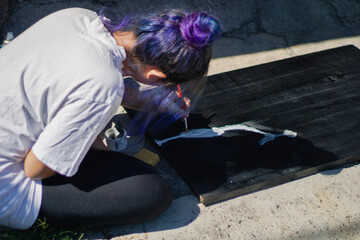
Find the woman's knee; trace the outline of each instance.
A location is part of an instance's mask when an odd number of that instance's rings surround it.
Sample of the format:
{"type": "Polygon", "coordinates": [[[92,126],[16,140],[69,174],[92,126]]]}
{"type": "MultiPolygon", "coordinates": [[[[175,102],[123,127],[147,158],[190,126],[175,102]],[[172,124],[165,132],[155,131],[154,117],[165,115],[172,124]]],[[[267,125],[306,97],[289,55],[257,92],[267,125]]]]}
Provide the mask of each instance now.
{"type": "Polygon", "coordinates": [[[164,176],[157,174],[145,174],[147,175],[138,176],[143,178],[142,181],[144,185],[142,188],[144,195],[143,201],[144,212],[148,212],[147,219],[146,220],[155,217],[165,211],[171,204],[173,198],[172,185],[169,179],[164,176]]]}
{"type": "MultiPolygon", "coordinates": [[[[106,212],[110,211],[109,215],[111,215],[112,222],[118,224],[127,224],[143,222],[159,215],[163,212],[170,206],[173,197],[172,192],[172,185],[168,178],[155,173],[148,174],[145,174],[133,176],[113,184],[108,185],[104,188],[111,188],[112,196],[111,198],[107,199],[107,203],[104,207],[106,212]],[[115,187],[117,191],[113,191],[115,187]]],[[[105,190],[107,192],[111,191],[105,190]]]]}

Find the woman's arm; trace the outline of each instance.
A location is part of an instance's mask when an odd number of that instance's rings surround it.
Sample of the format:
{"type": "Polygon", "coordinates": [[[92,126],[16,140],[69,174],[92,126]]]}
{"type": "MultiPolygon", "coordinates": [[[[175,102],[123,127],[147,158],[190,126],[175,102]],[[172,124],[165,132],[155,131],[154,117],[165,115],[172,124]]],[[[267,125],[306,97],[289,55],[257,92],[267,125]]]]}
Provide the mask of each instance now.
{"type": "Polygon", "coordinates": [[[32,150],[30,150],[25,159],[24,164],[24,171],[26,176],[32,179],[38,180],[47,178],[52,176],[56,174],[56,172],[49,168],[37,158],[34,154],[32,150]]]}
{"type": "MultiPolygon", "coordinates": [[[[24,163],[24,171],[26,176],[32,179],[38,180],[47,178],[52,176],[56,174],[56,172],[49,168],[36,157],[32,150],[30,150],[30,151],[26,157],[24,163]]],[[[94,142],[92,146],[93,149],[102,150],[109,150],[103,143],[100,137],[98,136],[94,142]]]]}
{"type": "Polygon", "coordinates": [[[190,106],[190,99],[186,98],[187,97],[180,98],[176,90],[172,90],[169,88],[162,86],[154,87],[156,88],[142,89],[140,90],[139,84],[134,80],[130,78],[125,78],[124,81],[125,90],[121,105],[124,107],[139,111],[148,112],[154,112],[163,113],[167,112],[171,114],[178,114],[185,118],[189,116],[188,110],[190,106]]]}

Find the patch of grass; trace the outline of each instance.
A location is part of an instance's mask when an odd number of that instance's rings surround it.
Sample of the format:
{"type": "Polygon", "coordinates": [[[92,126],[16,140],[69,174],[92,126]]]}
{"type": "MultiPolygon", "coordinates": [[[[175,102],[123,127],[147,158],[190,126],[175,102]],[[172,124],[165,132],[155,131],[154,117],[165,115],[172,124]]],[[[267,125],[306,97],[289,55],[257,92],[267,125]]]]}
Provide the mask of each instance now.
{"type": "Polygon", "coordinates": [[[55,229],[50,226],[46,223],[46,219],[42,220],[41,219],[37,219],[36,223],[30,228],[26,230],[17,230],[8,228],[0,229],[0,239],[5,240],[79,240],[83,239],[84,233],[84,229],[67,230],[61,229],[55,229]]]}

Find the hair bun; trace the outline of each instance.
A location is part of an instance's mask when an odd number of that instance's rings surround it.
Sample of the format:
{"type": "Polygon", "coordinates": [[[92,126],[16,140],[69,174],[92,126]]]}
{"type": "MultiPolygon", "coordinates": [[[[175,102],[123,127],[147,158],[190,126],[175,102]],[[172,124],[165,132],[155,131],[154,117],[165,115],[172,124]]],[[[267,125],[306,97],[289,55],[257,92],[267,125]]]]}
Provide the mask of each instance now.
{"type": "Polygon", "coordinates": [[[213,42],[219,38],[221,30],[218,20],[213,17],[201,12],[195,12],[183,17],[180,23],[180,29],[182,36],[186,41],[190,45],[194,47],[200,48],[205,46],[213,42]]]}

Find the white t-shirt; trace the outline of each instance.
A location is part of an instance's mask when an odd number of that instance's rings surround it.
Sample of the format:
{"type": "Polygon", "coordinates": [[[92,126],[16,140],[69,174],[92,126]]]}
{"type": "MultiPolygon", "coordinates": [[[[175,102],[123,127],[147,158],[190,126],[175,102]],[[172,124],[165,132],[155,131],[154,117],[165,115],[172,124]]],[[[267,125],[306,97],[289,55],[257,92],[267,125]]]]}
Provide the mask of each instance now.
{"type": "Polygon", "coordinates": [[[122,62],[125,58],[125,50],[117,45],[115,40],[103,25],[96,13],[88,10],[77,8],[72,8],[53,13],[36,23],[0,51],[0,225],[21,229],[25,229],[31,226],[37,218],[41,203],[42,195],[41,181],[35,181],[26,177],[23,168],[24,159],[28,152],[32,149],[37,158],[49,167],[62,175],[71,176],[76,173],[82,160],[97,136],[115,113],[121,102],[124,91],[123,79],[121,74],[122,62]]]}

